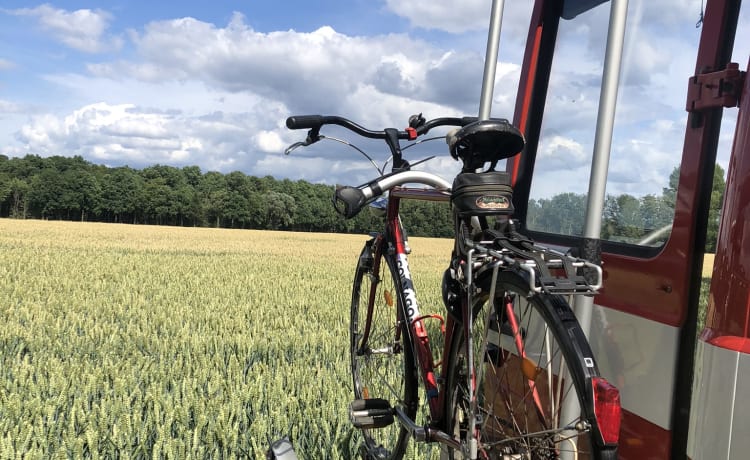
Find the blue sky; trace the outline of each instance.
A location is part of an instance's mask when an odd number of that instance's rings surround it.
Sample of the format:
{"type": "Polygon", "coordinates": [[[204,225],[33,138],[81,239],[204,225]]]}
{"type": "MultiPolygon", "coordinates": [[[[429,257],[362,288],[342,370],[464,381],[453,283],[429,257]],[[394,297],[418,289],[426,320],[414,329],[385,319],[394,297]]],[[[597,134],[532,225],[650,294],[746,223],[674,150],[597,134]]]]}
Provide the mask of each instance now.
{"type": "MultiPolygon", "coordinates": [[[[295,151],[294,156],[282,156],[283,148],[305,134],[284,129],[287,115],[307,113],[341,114],[370,127],[403,126],[411,113],[424,112],[427,117],[477,114],[490,0],[449,1],[445,0],[256,1],[168,2],[125,1],[95,2],[57,1],[46,3],[6,0],[0,5],[0,154],[81,155],[91,162],[113,166],[126,164],[138,168],[158,163],[176,166],[199,165],[201,169],[341,183],[359,183],[371,178],[373,171],[362,158],[333,144],[295,151]]],[[[610,192],[657,193],[675,165],[674,146],[680,142],[686,78],[694,65],[700,0],[631,0],[630,37],[626,55],[631,56],[623,75],[628,87],[641,93],[620,99],[621,126],[610,173],[614,179],[610,192]],[[654,99],[651,90],[669,94],[669,101],[638,116],[636,99],[654,99]],[[640,126],[653,134],[646,140],[636,131],[640,126]],[[654,25],[653,17],[667,18],[668,24],[654,25]]],[[[608,5],[603,5],[560,28],[566,41],[556,62],[548,105],[556,110],[545,124],[541,156],[549,159],[534,190],[542,197],[564,190],[584,193],[592,145],[608,5]],[[560,170],[576,170],[576,175],[561,179],[560,170]]],[[[511,118],[531,2],[507,0],[492,115],[511,118]]],[[[428,163],[424,168],[451,176],[458,167],[446,154],[428,163]]],[[[749,44],[746,7],[742,31],[738,43],[749,44]]],[[[747,62],[746,47],[735,52],[743,69],[747,62]]],[[[437,141],[429,152],[443,154],[444,146],[437,141]]]]}

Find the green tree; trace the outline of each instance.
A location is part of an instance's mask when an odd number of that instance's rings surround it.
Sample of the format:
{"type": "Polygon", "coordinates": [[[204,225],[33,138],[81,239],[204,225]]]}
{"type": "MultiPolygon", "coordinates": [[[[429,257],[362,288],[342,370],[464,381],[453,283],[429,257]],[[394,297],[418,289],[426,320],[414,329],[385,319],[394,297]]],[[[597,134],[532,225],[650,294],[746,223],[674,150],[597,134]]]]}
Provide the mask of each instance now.
{"type": "Polygon", "coordinates": [[[159,177],[146,180],[143,191],[143,200],[142,205],[144,214],[149,221],[158,225],[169,224],[169,219],[174,213],[173,209],[174,203],[172,202],[171,189],[167,184],[164,178],[159,177]]]}
{"type": "Polygon", "coordinates": [[[225,177],[222,173],[212,171],[207,173],[202,177],[198,192],[200,198],[202,214],[211,226],[221,227],[221,219],[225,216],[225,211],[228,205],[228,190],[225,177]]]}
{"type": "Polygon", "coordinates": [[[662,199],[669,205],[674,209],[675,209],[677,188],[679,183],[680,169],[680,165],[677,165],[670,174],[668,187],[663,188],[662,199]]]}
{"type": "Polygon", "coordinates": [[[344,230],[344,219],[336,213],[331,201],[335,188],[331,186],[322,184],[315,184],[313,188],[314,199],[313,202],[313,212],[317,217],[318,227],[318,231],[329,232],[339,232],[344,230]]]}
{"type": "Polygon", "coordinates": [[[233,227],[245,228],[251,220],[250,198],[252,194],[251,187],[246,175],[238,171],[226,174],[225,178],[227,190],[227,199],[224,211],[224,217],[229,223],[229,227],[233,227]]]}
{"type": "Polygon", "coordinates": [[[269,229],[278,229],[284,227],[288,227],[292,225],[294,221],[294,217],[296,210],[296,204],[293,197],[285,193],[273,191],[269,191],[264,196],[267,206],[266,222],[269,229]]]}
{"type": "Polygon", "coordinates": [[[115,222],[129,222],[136,223],[138,211],[142,209],[143,196],[144,190],[144,180],[136,171],[128,167],[119,167],[110,170],[102,176],[102,186],[101,205],[103,213],[107,216],[107,220],[115,222]]]}
{"type": "Polygon", "coordinates": [[[0,216],[3,216],[8,205],[9,200],[11,193],[10,182],[12,178],[8,174],[0,172],[0,216]]]}
{"type": "Polygon", "coordinates": [[[641,216],[644,227],[644,235],[668,225],[673,221],[674,213],[673,207],[662,197],[651,194],[641,197],[640,202],[641,216]]]}
{"type": "Polygon", "coordinates": [[[724,179],[725,172],[719,164],[715,164],[709,212],[707,224],[706,247],[706,252],[715,253],[718,235],[721,212],[723,205],[726,183],[724,179]]]}
{"type": "Polygon", "coordinates": [[[66,212],[63,201],[61,200],[65,187],[62,176],[58,171],[50,168],[46,168],[32,177],[30,184],[28,197],[30,208],[38,217],[45,218],[55,218],[59,219],[65,216],[66,212]]]}
{"type": "MultiPolygon", "coordinates": [[[[726,183],[724,178],[725,170],[717,163],[714,168],[708,220],[706,223],[706,241],[705,252],[715,252],[721,211],[723,204],[726,183]]],[[[670,205],[673,211],[675,208],[676,198],[680,172],[680,166],[675,167],[670,175],[669,186],[663,189],[663,200],[670,205]]]]}
{"type": "Polygon", "coordinates": [[[30,187],[28,183],[22,179],[18,178],[11,178],[8,184],[10,205],[9,206],[9,216],[15,218],[26,218],[29,206],[29,202],[28,198],[30,187]]]}
{"type": "Polygon", "coordinates": [[[85,167],[75,167],[77,168],[67,170],[63,173],[64,189],[61,199],[63,206],[68,211],[68,219],[72,218],[72,215],[80,213],[80,220],[85,221],[87,216],[99,214],[101,206],[101,187],[94,174],[85,167]]]}
{"type": "Polygon", "coordinates": [[[618,226],[618,235],[627,239],[627,241],[632,242],[643,235],[644,223],[641,211],[640,200],[633,196],[628,194],[624,194],[617,197],[618,206],[620,211],[618,226]]]}
{"type": "Polygon", "coordinates": [[[620,212],[619,204],[616,197],[610,194],[606,195],[602,215],[602,221],[601,238],[604,240],[614,240],[619,231],[618,227],[620,212]]]}
{"type": "Polygon", "coordinates": [[[182,168],[182,174],[184,178],[188,185],[194,188],[198,188],[200,184],[202,176],[201,169],[197,166],[187,166],[182,168]]]}
{"type": "Polygon", "coordinates": [[[565,235],[578,236],[582,235],[586,205],[586,195],[568,192],[556,195],[549,199],[530,200],[528,212],[527,224],[530,229],[539,231],[555,233],[565,235]]]}
{"type": "Polygon", "coordinates": [[[186,221],[195,218],[194,200],[193,196],[195,191],[188,181],[188,177],[195,181],[195,170],[181,170],[172,166],[156,165],[144,169],[141,173],[148,185],[151,181],[155,184],[147,189],[151,191],[160,191],[167,194],[166,198],[162,197],[148,197],[152,205],[156,201],[164,199],[168,202],[160,206],[160,223],[169,224],[184,225],[186,221]]]}

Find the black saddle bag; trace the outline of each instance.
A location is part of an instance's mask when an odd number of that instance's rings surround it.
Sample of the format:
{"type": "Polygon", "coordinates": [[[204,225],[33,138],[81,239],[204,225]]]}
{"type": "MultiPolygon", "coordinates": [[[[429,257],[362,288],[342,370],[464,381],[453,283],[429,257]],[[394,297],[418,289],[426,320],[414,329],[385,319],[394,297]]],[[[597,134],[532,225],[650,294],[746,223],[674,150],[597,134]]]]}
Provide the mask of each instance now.
{"type": "Polygon", "coordinates": [[[460,217],[500,215],[511,215],[514,210],[512,200],[512,191],[510,177],[506,172],[491,171],[478,173],[468,172],[461,173],[454,179],[451,196],[451,202],[454,209],[460,217]]]}

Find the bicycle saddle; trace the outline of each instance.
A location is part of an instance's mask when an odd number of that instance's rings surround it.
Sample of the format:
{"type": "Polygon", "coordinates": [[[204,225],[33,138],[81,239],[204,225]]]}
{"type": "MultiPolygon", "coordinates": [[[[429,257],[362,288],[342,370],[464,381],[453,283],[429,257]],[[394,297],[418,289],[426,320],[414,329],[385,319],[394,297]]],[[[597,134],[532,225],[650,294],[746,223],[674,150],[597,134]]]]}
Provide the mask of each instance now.
{"type": "Polygon", "coordinates": [[[446,139],[449,145],[450,152],[454,159],[461,159],[464,164],[464,170],[474,170],[480,168],[487,162],[492,162],[492,167],[499,160],[511,157],[523,149],[525,142],[524,138],[520,131],[504,119],[490,119],[473,122],[448,135],[446,139]]]}

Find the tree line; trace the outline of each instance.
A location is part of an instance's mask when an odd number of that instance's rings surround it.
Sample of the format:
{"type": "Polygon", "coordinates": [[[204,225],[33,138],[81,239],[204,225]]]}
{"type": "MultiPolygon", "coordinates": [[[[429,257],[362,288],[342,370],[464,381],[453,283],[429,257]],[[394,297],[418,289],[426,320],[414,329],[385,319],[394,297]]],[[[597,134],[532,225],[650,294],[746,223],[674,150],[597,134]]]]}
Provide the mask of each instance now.
{"type": "MultiPolygon", "coordinates": [[[[676,195],[680,171],[677,165],[670,175],[668,186],[663,188],[661,195],[650,194],[638,197],[627,194],[606,196],[603,210],[601,239],[611,241],[658,246],[668,238],[671,224],[674,218],[676,195]]],[[[582,236],[587,200],[586,194],[561,193],[547,199],[533,199],[529,201],[526,223],[529,229],[574,236],[582,236]]],[[[706,252],[715,252],[725,187],[724,169],[717,163],[714,169],[713,182],[707,226],[706,252]]]]}
{"type": "MultiPolygon", "coordinates": [[[[302,231],[363,233],[379,228],[380,217],[368,212],[362,212],[352,220],[342,219],[332,207],[333,186],[304,181],[278,180],[270,176],[254,177],[237,171],[226,174],[211,171],[203,173],[198,166],[177,167],[157,165],[138,170],[126,166],[113,168],[90,163],[79,156],[72,157],[54,156],[45,158],[35,155],[12,159],[0,154],[0,217],[87,221],[120,223],[302,231]]],[[[437,203],[410,201],[405,203],[404,221],[413,235],[450,237],[452,229],[448,207],[437,203]]]]}
{"type": "MultiPolygon", "coordinates": [[[[203,173],[198,166],[177,167],[157,165],[138,170],[128,167],[109,167],[93,164],[78,156],[73,157],[28,155],[22,158],[9,158],[0,154],[0,217],[72,220],[121,223],[326,232],[362,233],[381,228],[381,218],[374,213],[364,212],[349,220],[341,218],[332,207],[333,186],[303,181],[279,180],[269,176],[256,178],[237,171],[226,174],[211,171],[203,173]]],[[[672,223],[679,170],[678,166],[671,174],[669,185],[658,196],[653,194],[637,197],[627,194],[607,195],[602,221],[602,239],[636,243],[672,223]]],[[[549,198],[530,199],[526,224],[529,229],[577,236],[582,235],[586,203],[586,194],[562,193],[549,198]]],[[[409,200],[402,202],[402,219],[410,234],[416,236],[451,237],[453,232],[449,207],[441,203],[409,200]]],[[[716,165],[706,248],[710,252],[714,252],[724,188],[723,169],[716,165]]]]}

